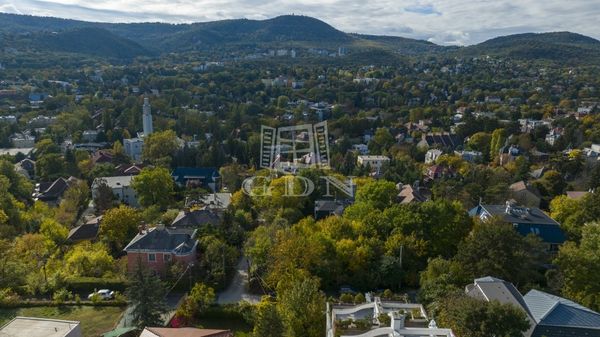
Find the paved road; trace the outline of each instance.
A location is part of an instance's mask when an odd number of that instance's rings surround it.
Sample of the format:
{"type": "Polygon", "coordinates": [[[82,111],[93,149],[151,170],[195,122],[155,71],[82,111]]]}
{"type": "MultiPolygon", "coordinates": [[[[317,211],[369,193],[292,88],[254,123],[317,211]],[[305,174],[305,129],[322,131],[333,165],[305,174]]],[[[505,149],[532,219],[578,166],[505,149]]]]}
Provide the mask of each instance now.
{"type": "Polygon", "coordinates": [[[247,259],[243,256],[238,262],[235,273],[231,283],[226,290],[218,295],[217,302],[219,304],[226,304],[237,303],[243,300],[252,303],[258,303],[262,299],[260,295],[251,294],[247,292],[248,286],[247,259]]]}

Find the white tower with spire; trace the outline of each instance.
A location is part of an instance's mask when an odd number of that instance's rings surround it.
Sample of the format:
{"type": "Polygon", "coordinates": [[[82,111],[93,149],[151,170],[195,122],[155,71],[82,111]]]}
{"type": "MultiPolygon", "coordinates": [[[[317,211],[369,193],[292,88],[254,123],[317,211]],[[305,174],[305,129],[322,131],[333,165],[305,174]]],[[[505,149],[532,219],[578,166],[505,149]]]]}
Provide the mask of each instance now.
{"type": "Polygon", "coordinates": [[[143,112],[143,130],[144,136],[146,136],[150,135],[153,131],[153,125],[151,112],[151,108],[148,97],[144,97],[143,112]]]}

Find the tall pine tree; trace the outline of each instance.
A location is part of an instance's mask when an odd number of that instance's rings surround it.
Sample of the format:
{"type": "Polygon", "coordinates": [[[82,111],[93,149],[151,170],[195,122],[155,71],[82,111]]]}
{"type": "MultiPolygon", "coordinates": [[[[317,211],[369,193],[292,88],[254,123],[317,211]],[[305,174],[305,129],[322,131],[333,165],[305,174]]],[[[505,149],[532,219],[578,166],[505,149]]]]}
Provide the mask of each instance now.
{"type": "Polygon", "coordinates": [[[165,325],[161,316],[167,311],[167,305],[165,300],[166,292],[165,287],[159,277],[155,275],[148,269],[138,262],[138,266],[131,278],[131,283],[127,293],[133,307],[132,315],[134,324],[141,328],[148,326],[160,326],[165,325]]]}

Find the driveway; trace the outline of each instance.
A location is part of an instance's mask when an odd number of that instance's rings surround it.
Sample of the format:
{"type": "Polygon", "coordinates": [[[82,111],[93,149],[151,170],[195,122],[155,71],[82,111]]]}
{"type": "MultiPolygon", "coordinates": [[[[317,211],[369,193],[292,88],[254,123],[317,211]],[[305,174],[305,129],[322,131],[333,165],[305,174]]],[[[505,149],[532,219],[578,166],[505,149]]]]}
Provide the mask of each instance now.
{"type": "Polygon", "coordinates": [[[242,301],[246,301],[254,304],[259,302],[261,298],[261,295],[250,294],[248,291],[248,285],[247,258],[242,257],[238,262],[234,276],[231,283],[225,291],[218,294],[217,303],[220,304],[227,304],[238,303],[242,301]]]}

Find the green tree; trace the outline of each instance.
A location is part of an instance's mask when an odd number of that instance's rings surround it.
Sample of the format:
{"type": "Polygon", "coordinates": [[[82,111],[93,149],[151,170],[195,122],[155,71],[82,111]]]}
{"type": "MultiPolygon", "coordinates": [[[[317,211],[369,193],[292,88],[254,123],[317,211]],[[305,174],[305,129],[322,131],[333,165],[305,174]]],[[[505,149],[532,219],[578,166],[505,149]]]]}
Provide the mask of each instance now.
{"type": "Polygon", "coordinates": [[[324,320],[325,300],[323,295],[319,289],[319,283],[316,279],[307,277],[303,278],[296,277],[292,277],[292,281],[284,282],[277,288],[277,309],[284,323],[285,329],[285,336],[296,337],[319,337],[323,335],[324,320]]]}
{"type": "Polygon", "coordinates": [[[162,315],[167,311],[167,307],[165,299],[166,293],[165,287],[159,277],[155,275],[148,269],[144,267],[140,261],[130,279],[130,285],[127,291],[128,298],[133,308],[132,313],[134,324],[141,329],[148,326],[160,326],[164,325],[162,315]]]}
{"type": "Polygon", "coordinates": [[[116,199],[112,189],[107,183],[105,179],[96,180],[96,191],[94,200],[94,204],[96,211],[101,213],[111,208],[114,204],[116,199]]]}
{"type": "Polygon", "coordinates": [[[589,271],[600,270],[600,256],[598,253],[600,250],[600,223],[590,223],[583,226],[581,242],[578,244],[574,242],[568,241],[560,248],[559,253],[554,262],[558,265],[564,284],[562,292],[565,296],[585,306],[597,311],[600,310],[600,279],[597,277],[590,277],[589,271]]]}
{"type": "Polygon", "coordinates": [[[490,143],[490,157],[491,159],[495,158],[498,154],[500,150],[504,145],[505,140],[506,136],[506,130],[504,129],[497,129],[493,131],[490,143]]]}
{"type": "Polygon", "coordinates": [[[99,233],[101,238],[111,246],[116,251],[120,251],[135,234],[142,220],[142,218],[138,211],[128,206],[121,205],[117,208],[109,209],[104,215],[100,224],[100,229],[99,233]]]}
{"type": "Polygon", "coordinates": [[[394,183],[384,180],[377,180],[368,183],[358,189],[356,196],[356,201],[361,202],[368,203],[370,206],[381,210],[392,205],[394,202],[398,192],[394,183]]]}
{"type": "Polygon", "coordinates": [[[472,232],[460,245],[455,259],[470,278],[476,278],[485,275],[490,275],[504,279],[518,285],[524,285],[528,283],[543,280],[543,276],[538,271],[544,262],[544,248],[539,237],[532,235],[525,237],[516,232],[510,224],[504,223],[499,219],[492,219],[475,226],[472,232]]]}
{"type": "Polygon", "coordinates": [[[203,283],[196,283],[189,293],[181,307],[177,310],[177,315],[185,319],[189,322],[194,318],[198,317],[215,302],[216,297],[215,294],[214,289],[208,286],[203,283]]]}
{"type": "Polygon", "coordinates": [[[167,130],[160,132],[155,132],[147,136],[144,140],[144,144],[142,156],[144,160],[156,165],[161,165],[167,167],[170,165],[173,155],[179,147],[178,141],[175,132],[172,130],[167,130]]]}
{"type": "Polygon", "coordinates": [[[462,294],[460,295],[453,295],[448,297],[442,301],[437,316],[438,323],[442,326],[451,328],[457,336],[466,337],[488,337],[492,336],[501,337],[522,337],[524,332],[529,328],[530,324],[525,313],[522,309],[510,304],[503,304],[497,301],[488,302],[481,300],[472,298],[462,294]]]}
{"type": "Polygon", "coordinates": [[[140,204],[145,207],[156,206],[163,210],[167,208],[171,202],[174,191],[174,182],[168,170],[162,167],[158,167],[154,168],[146,168],[142,170],[140,174],[133,179],[131,186],[136,191],[138,198],[140,204]]]}
{"type": "Polygon", "coordinates": [[[255,310],[256,318],[255,316],[254,327],[252,334],[253,337],[282,337],[284,334],[284,327],[280,316],[277,310],[276,304],[267,297],[263,297],[261,301],[256,305],[255,310]]]}

